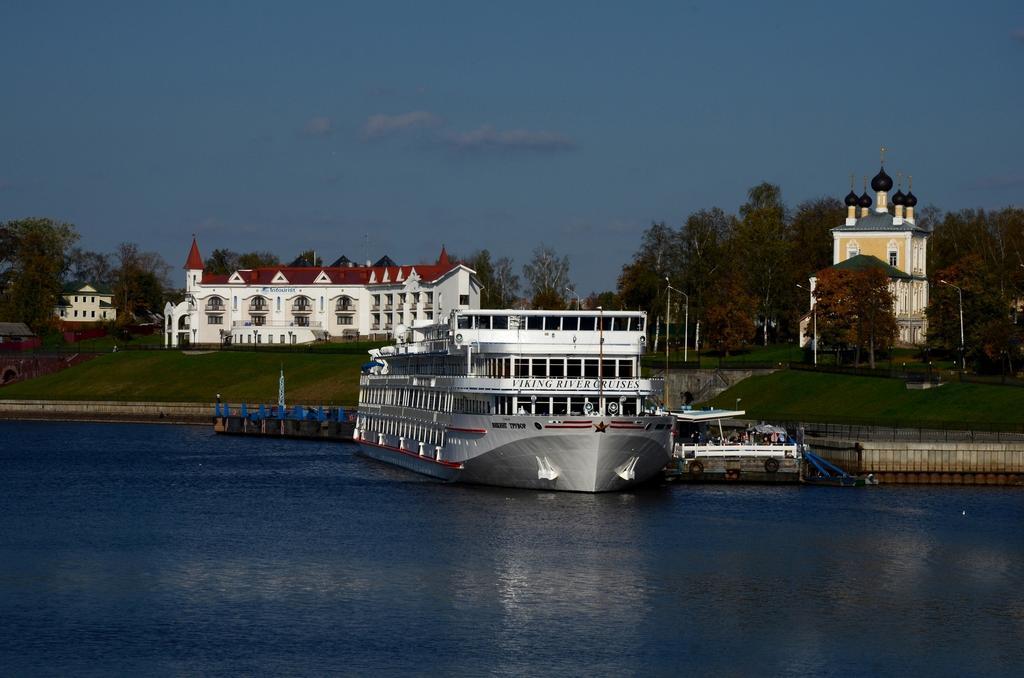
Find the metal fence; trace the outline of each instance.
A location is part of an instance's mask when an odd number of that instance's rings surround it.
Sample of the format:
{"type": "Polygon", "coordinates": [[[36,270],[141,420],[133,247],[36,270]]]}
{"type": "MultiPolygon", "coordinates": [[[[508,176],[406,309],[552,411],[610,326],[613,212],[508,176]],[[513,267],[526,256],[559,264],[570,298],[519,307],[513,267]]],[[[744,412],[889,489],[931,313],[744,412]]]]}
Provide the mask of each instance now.
{"type": "Polygon", "coordinates": [[[792,434],[802,428],[807,436],[823,438],[870,441],[913,442],[981,442],[985,443],[1024,442],[1024,424],[1011,424],[1004,422],[976,423],[972,429],[943,428],[940,424],[928,427],[896,426],[888,427],[873,425],[866,423],[833,423],[799,422],[790,421],[781,424],[792,434]]]}

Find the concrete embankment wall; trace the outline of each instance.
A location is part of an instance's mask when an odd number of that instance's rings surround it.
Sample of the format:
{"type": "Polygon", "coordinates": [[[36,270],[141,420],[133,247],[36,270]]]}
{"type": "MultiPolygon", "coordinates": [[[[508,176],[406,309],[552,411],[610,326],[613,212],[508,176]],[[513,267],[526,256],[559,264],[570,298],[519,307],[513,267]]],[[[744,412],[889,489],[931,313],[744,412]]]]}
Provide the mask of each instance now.
{"type": "Polygon", "coordinates": [[[1024,443],[936,442],[895,442],[873,441],[862,442],[832,439],[809,439],[810,447],[817,453],[851,473],[872,474],[882,483],[1024,485],[1024,443]]]}
{"type": "Polygon", "coordinates": [[[713,398],[736,383],[753,376],[760,376],[770,374],[776,371],[771,369],[670,369],[667,375],[668,389],[668,404],[670,408],[677,408],[683,404],[683,394],[688,391],[694,396],[696,402],[702,402],[713,398]]]}
{"type": "Polygon", "coordinates": [[[84,421],[139,422],[178,424],[211,424],[215,405],[198,403],[82,401],[39,400],[0,400],[0,419],[84,421]]]}

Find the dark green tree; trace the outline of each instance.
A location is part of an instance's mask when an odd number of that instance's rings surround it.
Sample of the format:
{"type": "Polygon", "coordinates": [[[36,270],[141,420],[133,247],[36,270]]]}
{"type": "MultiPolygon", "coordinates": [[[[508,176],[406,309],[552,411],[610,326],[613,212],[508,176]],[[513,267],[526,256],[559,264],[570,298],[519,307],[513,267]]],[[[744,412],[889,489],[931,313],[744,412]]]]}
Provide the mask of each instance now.
{"type": "Polygon", "coordinates": [[[230,274],[239,269],[239,254],[229,249],[214,249],[204,263],[204,268],[205,272],[218,275],[225,275],[230,274]]]}
{"type": "Polygon", "coordinates": [[[268,251],[254,251],[238,255],[237,269],[256,269],[266,267],[271,267],[280,265],[280,260],[276,255],[268,251]]]}
{"type": "Polygon", "coordinates": [[[0,223],[0,320],[26,323],[36,333],[44,332],[56,323],[54,309],[62,288],[61,282],[67,272],[71,248],[79,237],[73,225],[46,218],[31,218],[0,223]]]}

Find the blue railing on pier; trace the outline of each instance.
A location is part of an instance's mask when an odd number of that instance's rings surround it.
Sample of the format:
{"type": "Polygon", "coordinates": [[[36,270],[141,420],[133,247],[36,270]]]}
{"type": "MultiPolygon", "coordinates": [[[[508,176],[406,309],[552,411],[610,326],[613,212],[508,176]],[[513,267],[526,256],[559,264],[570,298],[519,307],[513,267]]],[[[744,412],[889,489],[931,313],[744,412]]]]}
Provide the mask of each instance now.
{"type": "Polygon", "coordinates": [[[349,420],[352,414],[342,407],[331,407],[325,408],[321,405],[315,408],[298,405],[291,408],[282,409],[275,405],[267,406],[261,403],[253,412],[246,403],[242,403],[233,411],[230,404],[217,402],[215,406],[214,417],[225,417],[236,416],[253,421],[270,420],[289,420],[330,422],[340,422],[349,420]]]}

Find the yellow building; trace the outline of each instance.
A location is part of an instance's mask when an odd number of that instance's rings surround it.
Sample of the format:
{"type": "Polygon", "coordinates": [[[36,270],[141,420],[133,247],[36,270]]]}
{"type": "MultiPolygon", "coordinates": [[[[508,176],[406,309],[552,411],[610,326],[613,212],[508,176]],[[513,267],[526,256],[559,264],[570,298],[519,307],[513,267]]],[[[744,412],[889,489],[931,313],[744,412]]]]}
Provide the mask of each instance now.
{"type": "MultiPolygon", "coordinates": [[[[877,196],[873,204],[866,190],[859,197],[852,191],[846,196],[847,218],[843,224],[832,229],[833,243],[833,268],[882,267],[889,275],[898,330],[897,342],[907,345],[919,345],[925,343],[927,328],[926,310],[928,303],[927,260],[927,240],[931,231],[917,225],[914,212],[918,200],[911,191],[905,194],[899,189],[889,198],[894,183],[883,167],[870,183],[877,196]]],[[[810,312],[801,321],[802,345],[809,340],[807,329],[813,318],[814,291],[817,275],[810,278],[810,312]]]]}

